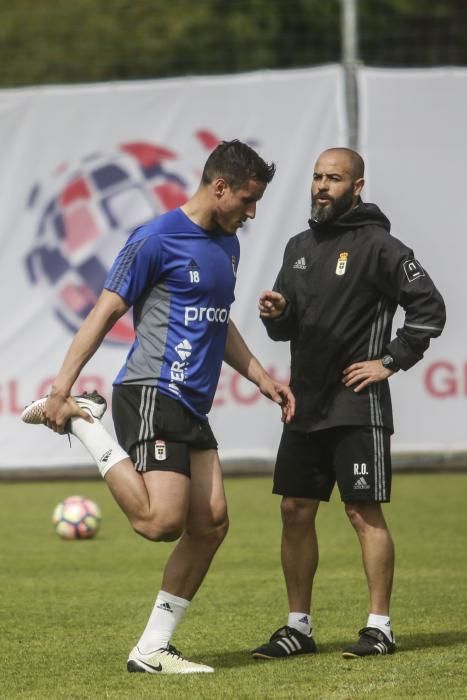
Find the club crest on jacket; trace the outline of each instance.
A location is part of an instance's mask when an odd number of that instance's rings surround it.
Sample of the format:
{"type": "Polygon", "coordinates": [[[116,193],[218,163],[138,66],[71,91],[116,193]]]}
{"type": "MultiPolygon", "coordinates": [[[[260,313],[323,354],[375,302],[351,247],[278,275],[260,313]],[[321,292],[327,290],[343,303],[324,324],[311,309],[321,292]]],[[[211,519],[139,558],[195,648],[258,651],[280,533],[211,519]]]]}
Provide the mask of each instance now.
{"type": "Polygon", "coordinates": [[[340,276],[345,274],[348,256],[348,252],[341,252],[338,259],[336,269],[336,275],[340,276]]]}

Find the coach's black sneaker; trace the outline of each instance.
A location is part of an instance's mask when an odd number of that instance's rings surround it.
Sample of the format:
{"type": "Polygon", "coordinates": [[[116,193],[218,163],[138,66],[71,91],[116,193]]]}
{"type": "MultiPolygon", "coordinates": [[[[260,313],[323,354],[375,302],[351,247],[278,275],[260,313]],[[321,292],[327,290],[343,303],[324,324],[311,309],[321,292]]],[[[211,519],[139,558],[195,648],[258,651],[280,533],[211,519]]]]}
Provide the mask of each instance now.
{"type": "MultiPolygon", "coordinates": [[[[94,418],[100,420],[106,411],[107,405],[105,398],[101,396],[95,389],[92,393],[85,392],[80,395],[72,397],[80,407],[86,411],[94,418]]],[[[33,402],[25,407],[21,415],[23,422],[31,424],[44,424],[45,422],[43,411],[47,398],[48,397],[44,397],[33,402]]],[[[67,423],[65,432],[69,432],[69,423],[67,423]]]]}
{"type": "Polygon", "coordinates": [[[253,650],[251,655],[256,659],[271,659],[269,660],[279,659],[301,654],[306,654],[315,653],[317,650],[315,642],[312,636],[308,636],[289,626],[284,626],[276,631],[271,637],[269,642],[253,650]]]}
{"type": "Polygon", "coordinates": [[[392,654],[396,651],[396,646],[393,634],[391,632],[392,641],[379,629],[372,627],[367,627],[359,630],[359,640],[354,644],[346,648],[343,653],[343,658],[354,658],[373,655],[379,655],[392,654]]]}

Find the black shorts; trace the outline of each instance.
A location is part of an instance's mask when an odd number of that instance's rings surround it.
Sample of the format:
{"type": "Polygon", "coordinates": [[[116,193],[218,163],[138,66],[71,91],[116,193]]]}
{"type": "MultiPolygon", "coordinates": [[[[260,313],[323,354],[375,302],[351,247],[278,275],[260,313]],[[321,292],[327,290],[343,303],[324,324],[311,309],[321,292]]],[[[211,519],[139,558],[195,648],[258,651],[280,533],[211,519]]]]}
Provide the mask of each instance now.
{"type": "Polygon", "coordinates": [[[202,450],[217,449],[217,443],[208,421],[202,421],[192,414],[179,402],[158,392],[156,388],[151,386],[117,385],[113,387],[112,403],[113,419],[118,442],[129,454],[137,471],[143,472],[153,470],[174,471],[190,477],[190,448],[202,450]]]}
{"type": "Polygon", "coordinates": [[[334,485],[337,481],[342,501],[390,502],[391,482],[390,432],[384,428],[368,426],[341,426],[309,433],[304,433],[284,429],[278,452],[275,469],[273,493],[298,498],[307,498],[329,501],[334,485]]]}

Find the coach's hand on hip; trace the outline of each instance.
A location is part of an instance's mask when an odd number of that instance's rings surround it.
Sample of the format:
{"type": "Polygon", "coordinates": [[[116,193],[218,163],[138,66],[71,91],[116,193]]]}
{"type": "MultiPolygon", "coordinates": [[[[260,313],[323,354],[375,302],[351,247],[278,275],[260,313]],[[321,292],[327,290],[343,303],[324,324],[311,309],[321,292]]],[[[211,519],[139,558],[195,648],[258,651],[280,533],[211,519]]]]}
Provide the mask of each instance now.
{"type": "Polygon", "coordinates": [[[394,372],[388,369],[383,366],[380,359],[375,360],[369,360],[355,363],[344,369],[342,381],[348,388],[352,387],[354,392],[359,392],[370,384],[383,381],[391,376],[394,372]]]}

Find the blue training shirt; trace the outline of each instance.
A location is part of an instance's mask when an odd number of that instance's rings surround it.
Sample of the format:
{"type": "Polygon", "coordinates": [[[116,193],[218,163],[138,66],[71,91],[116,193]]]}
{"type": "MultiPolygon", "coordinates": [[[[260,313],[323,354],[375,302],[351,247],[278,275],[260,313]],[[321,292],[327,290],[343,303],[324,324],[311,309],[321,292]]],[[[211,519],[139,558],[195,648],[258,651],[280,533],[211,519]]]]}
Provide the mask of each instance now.
{"type": "Polygon", "coordinates": [[[114,383],[156,386],[161,393],[176,399],[199,418],[204,420],[212,405],[224,355],[230,308],[234,300],[234,292],[240,248],[237,236],[205,230],[190,220],[181,209],[177,208],[154,219],[134,231],[118,255],[107,277],[104,287],[122,297],[127,304],[133,306],[133,316],[136,338],[114,383]]]}

